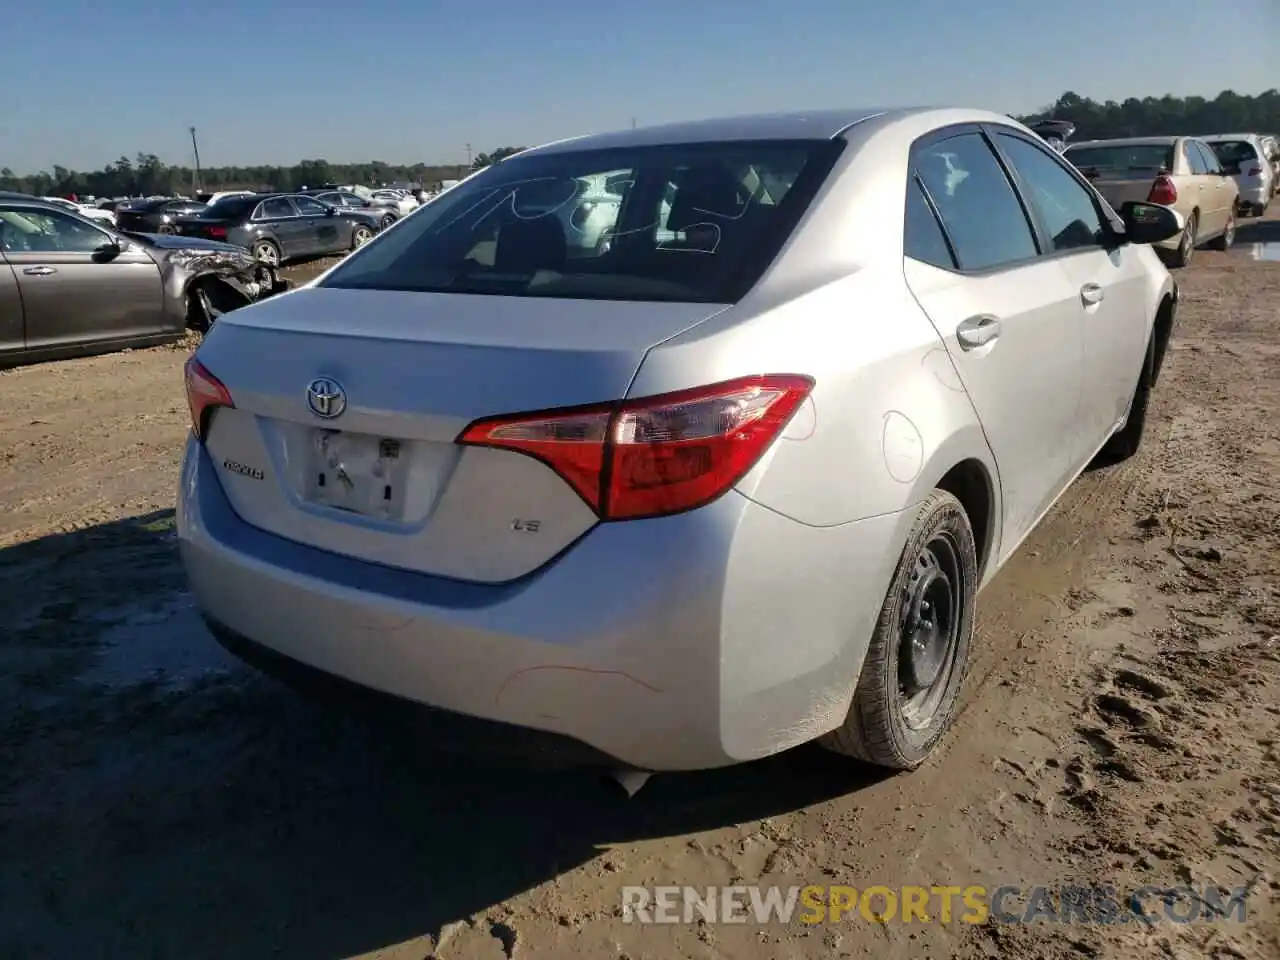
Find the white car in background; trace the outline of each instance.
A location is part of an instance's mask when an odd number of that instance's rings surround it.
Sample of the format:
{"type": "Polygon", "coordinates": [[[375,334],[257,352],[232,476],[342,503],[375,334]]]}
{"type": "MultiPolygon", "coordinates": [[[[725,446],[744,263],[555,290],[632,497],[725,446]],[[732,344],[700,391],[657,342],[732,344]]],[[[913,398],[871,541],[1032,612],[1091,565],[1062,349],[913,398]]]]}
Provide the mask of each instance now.
{"type": "Polygon", "coordinates": [[[1239,192],[1238,207],[1241,214],[1262,217],[1275,193],[1276,173],[1268,154],[1265,138],[1257,134],[1245,133],[1241,134],[1217,134],[1199,138],[1212,149],[1223,169],[1236,180],[1239,192]]]}
{"type": "Polygon", "coordinates": [[[45,202],[50,203],[91,220],[111,226],[116,225],[116,218],[114,213],[86,204],[77,203],[63,198],[46,196],[39,198],[45,202]]]}
{"type": "Polygon", "coordinates": [[[1280,138],[1272,134],[1262,134],[1261,140],[1274,174],[1273,187],[1273,195],[1280,191],[1280,138]]]}
{"type": "Polygon", "coordinates": [[[237,191],[224,191],[207,194],[197,194],[197,200],[204,203],[208,206],[212,206],[223,199],[230,198],[248,197],[255,195],[253,191],[243,190],[237,191]]]}
{"type": "Polygon", "coordinates": [[[411,196],[399,190],[387,189],[373,191],[371,199],[376,202],[390,202],[395,204],[401,216],[411,213],[419,206],[418,202],[411,196]]]}

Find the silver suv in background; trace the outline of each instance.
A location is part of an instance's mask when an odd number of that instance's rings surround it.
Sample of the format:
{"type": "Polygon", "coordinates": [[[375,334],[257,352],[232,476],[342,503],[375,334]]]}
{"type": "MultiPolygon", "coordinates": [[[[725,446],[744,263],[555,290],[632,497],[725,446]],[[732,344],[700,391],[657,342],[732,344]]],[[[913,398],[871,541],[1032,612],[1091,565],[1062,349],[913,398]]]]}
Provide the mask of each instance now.
{"type": "Polygon", "coordinates": [[[1213,150],[1223,168],[1236,181],[1239,193],[1237,210],[1245,216],[1263,216],[1276,192],[1276,173],[1268,153],[1265,139],[1258,134],[1246,133],[1242,134],[1216,134],[1199,138],[1213,150]]]}

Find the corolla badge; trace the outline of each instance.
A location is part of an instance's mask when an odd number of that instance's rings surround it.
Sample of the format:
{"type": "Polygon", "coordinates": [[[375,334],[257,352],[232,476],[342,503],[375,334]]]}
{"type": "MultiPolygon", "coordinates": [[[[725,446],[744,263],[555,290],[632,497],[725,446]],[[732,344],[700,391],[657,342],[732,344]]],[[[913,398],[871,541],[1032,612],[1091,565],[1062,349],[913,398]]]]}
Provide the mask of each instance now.
{"type": "Polygon", "coordinates": [[[346,408],[347,398],[343,387],[335,380],[325,377],[321,377],[312,381],[307,388],[307,398],[309,409],[319,417],[330,419],[340,416],[346,408]]]}

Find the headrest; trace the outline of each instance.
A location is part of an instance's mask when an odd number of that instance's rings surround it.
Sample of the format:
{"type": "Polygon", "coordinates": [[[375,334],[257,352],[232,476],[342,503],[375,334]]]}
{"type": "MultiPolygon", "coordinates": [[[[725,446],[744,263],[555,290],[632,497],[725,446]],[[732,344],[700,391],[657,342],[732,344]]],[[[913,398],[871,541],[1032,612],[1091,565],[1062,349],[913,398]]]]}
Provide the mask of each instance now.
{"type": "Polygon", "coordinates": [[[516,273],[534,273],[540,270],[563,272],[567,262],[567,243],[563,226],[553,215],[545,215],[529,219],[518,219],[504,223],[499,228],[494,257],[494,266],[497,271],[516,273]]]}
{"type": "Polygon", "coordinates": [[[697,223],[721,224],[738,218],[743,212],[742,206],[743,194],[739,183],[727,169],[718,165],[689,168],[682,177],[675,193],[667,223],[668,229],[679,231],[684,230],[697,223]]]}

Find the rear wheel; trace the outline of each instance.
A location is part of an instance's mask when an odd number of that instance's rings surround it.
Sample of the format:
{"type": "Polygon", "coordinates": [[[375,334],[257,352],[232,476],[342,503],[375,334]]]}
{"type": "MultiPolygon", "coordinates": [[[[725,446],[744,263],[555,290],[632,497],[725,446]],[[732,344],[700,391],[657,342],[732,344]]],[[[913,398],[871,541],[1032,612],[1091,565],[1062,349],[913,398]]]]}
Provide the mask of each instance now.
{"type": "Polygon", "coordinates": [[[897,566],[868,650],[851,707],[843,726],[821,738],[820,743],[834,751],[889,768],[914,769],[927,758],[951,724],[968,663],[978,580],[976,545],[970,521],[959,501],[949,492],[934,490],[921,506],[897,566]]]}
{"type": "Polygon", "coordinates": [[[1230,249],[1234,242],[1237,228],[1237,220],[1235,212],[1233,211],[1225,228],[1223,233],[1214,239],[1210,245],[1213,250],[1226,251],[1230,249]]]}
{"type": "Polygon", "coordinates": [[[1188,266],[1194,254],[1198,229],[1198,213],[1194,212],[1188,217],[1176,251],[1169,258],[1169,266],[1177,268],[1188,266]]]}
{"type": "Polygon", "coordinates": [[[354,228],[352,235],[351,249],[354,250],[361,247],[372,239],[373,233],[369,226],[360,225],[354,228]]]}
{"type": "Polygon", "coordinates": [[[384,230],[388,228],[396,222],[396,218],[392,214],[387,214],[380,219],[380,229],[384,230]]]}
{"type": "Polygon", "coordinates": [[[281,261],[281,251],[274,242],[269,240],[259,240],[254,243],[252,250],[253,255],[256,259],[274,267],[279,265],[281,261]]]}

